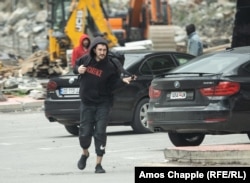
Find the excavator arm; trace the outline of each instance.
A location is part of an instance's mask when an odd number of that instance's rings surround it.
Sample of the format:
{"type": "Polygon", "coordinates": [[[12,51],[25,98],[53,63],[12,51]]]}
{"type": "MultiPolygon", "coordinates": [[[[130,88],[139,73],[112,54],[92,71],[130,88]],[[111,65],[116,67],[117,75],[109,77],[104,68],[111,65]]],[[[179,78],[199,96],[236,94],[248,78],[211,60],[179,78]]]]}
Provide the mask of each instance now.
{"type": "Polygon", "coordinates": [[[61,55],[65,57],[66,53],[66,49],[71,49],[76,46],[79,42],[80,36],[84,33],[93,34],[89,36],[92,37],[99,33],[104,36],[109,43],[109,47],[113,47],[118,45],[117,39],[113,33],[104,15],[100,0],[53,0],[55,1],[50,1],[51,7],[49,11],[51,15],[51,27],[49,31],[49,44],[50,60],[53,61],[57,59],[61,59],[61,55]]]}
{"type": "MultiPolygon", "coordinates": [[[[112,30],[109,24],[107,19],[105,18],[104,13],[100,0],[84,0],[85,3],[86,3],[90,16],[94,21],[96,27],[99,32],[105,37],[109,44],[109,47],[113,47],[118,45],[118,43],[117,39],[113,33],[112,34],[112,30]]],[[[90,25],[88,26],[92,26],[94,25],[90,25]]],[[[83,0],[81,1],[82,3],[83,1],[83,0]]]]}

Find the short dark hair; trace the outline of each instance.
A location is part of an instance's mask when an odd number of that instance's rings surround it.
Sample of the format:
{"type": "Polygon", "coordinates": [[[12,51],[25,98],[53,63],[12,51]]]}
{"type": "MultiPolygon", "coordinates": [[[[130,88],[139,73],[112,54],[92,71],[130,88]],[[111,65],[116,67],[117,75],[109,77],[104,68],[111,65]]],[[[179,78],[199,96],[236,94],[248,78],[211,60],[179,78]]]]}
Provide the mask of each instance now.
{"type": "Polygon", "coordinates": [[[194,32],[195,32],[196,29],[194,24],[190,24],[186,26],[186,31],[188,35],[189,35],[194,32]]]}

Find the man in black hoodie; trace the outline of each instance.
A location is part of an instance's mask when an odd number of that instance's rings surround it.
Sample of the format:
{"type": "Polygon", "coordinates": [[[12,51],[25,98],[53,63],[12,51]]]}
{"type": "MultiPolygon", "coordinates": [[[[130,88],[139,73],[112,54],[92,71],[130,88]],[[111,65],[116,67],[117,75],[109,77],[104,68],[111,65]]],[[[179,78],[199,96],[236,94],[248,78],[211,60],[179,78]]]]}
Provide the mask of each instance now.
{"type": "Polygon", "coordinates": [[[78,162],[78,168],[82,170],[85,168],[87,159],[89,157],[89,153],[88,149],[91,144],[92,136],[94,137],[95,145],[95,151],[97,155],[95,173],[105,173],[105,170],[101,167],[102,158],[105,153],[106,139],[107,141],[106,128],[108,123],[110,111],[113,103],[113,91],[118,88],[123,86],[125,83],[129,84],[132,79],[132,77],[121,78],[114,65],[109,61],[108,56],[108,44],[106,40],[101,37],[97,37],[93,39],[91,44],[89,54],[85,55],[76,62],[74,69],[74,74],[81,74],[80,81],[80,96],[81,100],[80,115],[79,142],[83,150],[80,160],[78,162]]]}

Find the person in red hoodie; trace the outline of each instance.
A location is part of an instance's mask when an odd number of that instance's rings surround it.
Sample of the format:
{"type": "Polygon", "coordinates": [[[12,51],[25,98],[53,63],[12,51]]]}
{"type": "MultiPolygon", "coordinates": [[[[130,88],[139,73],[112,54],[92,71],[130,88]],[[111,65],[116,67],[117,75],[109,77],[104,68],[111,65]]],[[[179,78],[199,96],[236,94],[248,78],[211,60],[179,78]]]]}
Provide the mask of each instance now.
{"type": "Polygon", "coordinates": [[[75,47],[74,48],[72,53],[71,64],[72,68],[74,68],[75,64],[77,59],[86,54],[89,52],[90,40],[89,36],[87,34],[84,34],[80,37],[79,41],[79,45],[75,47]]]}

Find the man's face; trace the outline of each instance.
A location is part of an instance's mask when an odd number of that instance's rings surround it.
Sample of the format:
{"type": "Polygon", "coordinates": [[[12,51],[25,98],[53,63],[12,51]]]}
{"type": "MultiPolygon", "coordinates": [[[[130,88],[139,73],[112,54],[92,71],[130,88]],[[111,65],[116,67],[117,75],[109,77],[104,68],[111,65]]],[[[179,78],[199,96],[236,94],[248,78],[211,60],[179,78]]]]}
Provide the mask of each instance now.
{"type": "Polygon", "coordinates": [[[82,43],[83,47],[88,48],[88,47],[90,43],[88,39],[84,39],[82,43]]]}
{"type": "Polygon", "coordinates": [[[98,61],[102,60],[106,57],[107,53],[107,45],[103,44],[98,44],[95,49],[96,56],[96,60],[98,61]]]}

